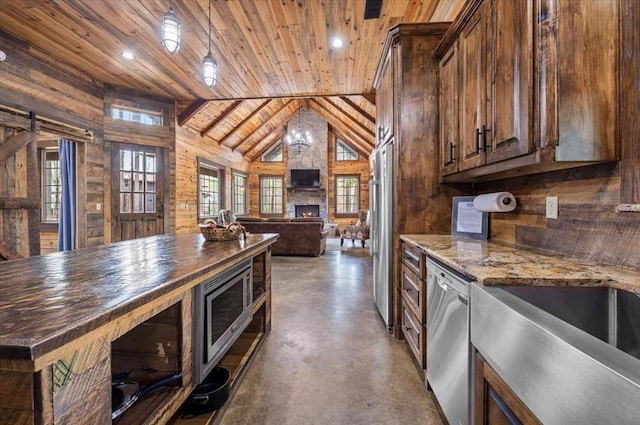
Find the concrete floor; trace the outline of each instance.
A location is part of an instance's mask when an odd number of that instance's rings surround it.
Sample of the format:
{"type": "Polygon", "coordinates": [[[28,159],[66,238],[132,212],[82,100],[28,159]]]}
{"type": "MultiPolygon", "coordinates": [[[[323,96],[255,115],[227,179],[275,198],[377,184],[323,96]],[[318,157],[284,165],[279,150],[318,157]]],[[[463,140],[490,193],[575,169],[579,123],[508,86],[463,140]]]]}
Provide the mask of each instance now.
{"type": "Polygon", "coordinates": [[[372,296],[372,261],[367,248],[352,247],[350,240],[341,249],[338,239],[330,239],[327,252],[319,258],[295,257],[272,257],[272,330],[233,398],[228,401],[229,406],[220,423],[224,425],[252,424],[267,425],[338,425],[365,424],[370,425],[443,424],[402,342],[395,340],[387,333],[375,307],[372,296]]]}

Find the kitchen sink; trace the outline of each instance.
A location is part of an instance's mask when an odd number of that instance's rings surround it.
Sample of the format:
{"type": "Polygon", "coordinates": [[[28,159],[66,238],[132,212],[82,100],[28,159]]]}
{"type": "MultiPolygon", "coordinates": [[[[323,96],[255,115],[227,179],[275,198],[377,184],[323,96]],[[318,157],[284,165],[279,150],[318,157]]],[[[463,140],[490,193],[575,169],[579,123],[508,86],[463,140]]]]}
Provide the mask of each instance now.
{"type": "Polygon", "coordinates": [[[634,357],[640,360],[640,294],[609,288],[581,287],[545,287],[523,286],[503,286],[503,290],[543,310],[634,357]]]}
{"type": "Polygon", "coordinates": [[[544,425],[637,424],[640,417],[640,312],[640,296],[630,292],[606,288],[515,286],[486,286],[474,281],[471,285],[470,309],[471,342],[511,389],[544,425]]]}

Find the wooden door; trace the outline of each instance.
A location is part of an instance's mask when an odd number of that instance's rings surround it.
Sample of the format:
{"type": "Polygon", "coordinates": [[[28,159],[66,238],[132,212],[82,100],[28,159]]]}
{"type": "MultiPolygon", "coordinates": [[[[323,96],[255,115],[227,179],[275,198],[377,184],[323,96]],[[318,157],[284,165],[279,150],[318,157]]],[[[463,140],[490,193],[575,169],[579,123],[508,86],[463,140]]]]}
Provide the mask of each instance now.
{"type": "Polygon", "coordinates": [[[394,80],[393,59],[392,57],[393,49],[389,49],[383,68],[379,89],[378,87],[376,96],[377,122],[377,145],[385,143],[393,137],[394,129],[394,80]]]}
{"type": "Polygon", "coordinates": [[[475,417],[473,421],[475,425],[511,425],[515,423],[520,423],[524,425],[539,425],[541,423],[529,409],[517,396],[480,354],[476,353],[475,363],[476,367],[475,376],[475,417]]]}
{"type": "MultiPolygon", "coordinates": [[[[35,133],[29,131],[0,126],[0,260],[8,260],[38,255],[40,251],[39,225],[40,221],[40,196],[38,192],[38,181],[40,173],[38,169],[36,137],[35,133]]],[[[11,116],[1,116],[8,122],[21,119],[11,116]]],[[[25,122],[23,127],[28,128],[29,123],[25,122]]]]}
{"type": "Polygon", "coordinates": [[[486,25],[486,12],[488,4],[484,3],[475,13],[465,27],[459,41],[461,66],[460,106],[461,110],[460,121],[460,171],[476,167],[485,163],[485,153],[482,145],[482,126],[486,124],[486,67],[487,55],[485,39],[486,25]]]}
{"type": "Polygon", "coordinates": [[[121,144],[114,144],[111,167],[112,171],[112,188],[111,192],[112,208],[111,238],[113,242],[156,235],[164,233],[164,192],[165,178],[164,159],[165,153],[163,148],[121,144]]]}
{"type": "Polygon", "coordinates": [[[440,71],[440,90],[439,94],[440,98],[439,108],[440,116],[440,171],[441,175],[446,175],[458,171],[459,144],[458,123],[459,118],[458,101],[458,81],[459,77],[458,66],[458,49],[457,44],[454,44],[441,60],[439,65],[440,71]]]}
{"type": "Polygon", "coordinates": [[[492,120],[486,123],[490,132],[487,139],[491,145],[487,152],[487,162],[494,162],[526,154],[532,152],[532,103],[533,83],[532,79],[533,69],[533,1],[493,0],[491,18],[491,73],[492,77],[491,88],[492,120]]]}

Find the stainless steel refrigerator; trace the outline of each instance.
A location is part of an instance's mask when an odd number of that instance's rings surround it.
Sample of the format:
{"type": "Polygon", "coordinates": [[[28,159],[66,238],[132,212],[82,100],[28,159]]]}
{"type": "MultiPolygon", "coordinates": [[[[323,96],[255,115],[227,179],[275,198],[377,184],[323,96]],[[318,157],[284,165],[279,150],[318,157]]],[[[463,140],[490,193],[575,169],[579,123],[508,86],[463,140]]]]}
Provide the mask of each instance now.
{"type": "Polygon", "coordinates": [[[393,245],[392,234],[393,212],[393,141],[376,149],[373,154],[373,178],[370,183],[370,221],[371,245],[370,249],[373,257],[373,294],[375,302],[382,318],[389,332],[391,332],[393,324],[393,292],[392,265],[393,245]]]}

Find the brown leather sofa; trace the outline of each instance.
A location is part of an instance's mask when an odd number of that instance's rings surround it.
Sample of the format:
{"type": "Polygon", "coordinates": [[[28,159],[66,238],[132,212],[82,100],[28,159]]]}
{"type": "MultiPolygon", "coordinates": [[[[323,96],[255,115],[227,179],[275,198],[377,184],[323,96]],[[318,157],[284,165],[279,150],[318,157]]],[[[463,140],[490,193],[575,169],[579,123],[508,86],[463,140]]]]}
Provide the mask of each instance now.
{"type": "Polygon", "coordinates": [[[319,256],[326,251],[326,239],[330,231],[324,228],[324,220],[321,218],[295,218],[291,219],[283,218],[271,218],[267,219],[246,217],[238,217],[237,221],[242,224],[247,232],[254,233],[277,233],[280,235],[277,241],[272,246],[272,255],[295,256],[319,256]]]}

